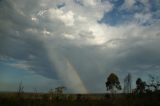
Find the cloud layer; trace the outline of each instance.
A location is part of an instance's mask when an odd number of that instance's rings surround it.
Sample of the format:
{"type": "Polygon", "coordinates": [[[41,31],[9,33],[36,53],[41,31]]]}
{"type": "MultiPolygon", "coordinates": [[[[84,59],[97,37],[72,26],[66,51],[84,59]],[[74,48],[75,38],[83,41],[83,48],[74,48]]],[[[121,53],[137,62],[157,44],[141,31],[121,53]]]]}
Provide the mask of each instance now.
{"type": "Polygon", "coordinates": [[[159,73],[160,65],[160,60],[159,56],[160,52],[158,48],[160,44],[160,29],[159,31],[160,21],[159,17],[160,9],[160,2],[156,0],[152,2],[141,0],[140,1],[134,0],[60,0],[13,0],[1,0],[0,5],[0,61],[12,67],[16,67],[24,70],[33,72],[44,77],[56,80],[60,80],[61,85],[67,86],[70,91],[68,92],[79,92],[83,93],[90,92],[105,92],[105,87],[104,83],[108,74],[114,72],[118,74],[122,80],[127,73],[133,73],[133,79],[141,75],[144,76],[151,73],[159,73]]]}

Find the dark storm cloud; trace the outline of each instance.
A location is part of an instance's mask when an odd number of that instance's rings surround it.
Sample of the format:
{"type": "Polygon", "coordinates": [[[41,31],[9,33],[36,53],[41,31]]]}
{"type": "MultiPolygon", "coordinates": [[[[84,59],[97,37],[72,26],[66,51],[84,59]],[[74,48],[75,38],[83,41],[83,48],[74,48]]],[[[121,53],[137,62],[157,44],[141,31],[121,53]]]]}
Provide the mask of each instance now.
{"type": "Polygon", "coordinates": [[[160,44],[160,37],[155,36],[155,38],[147,38],[143,39],[143,37],[139,36],[138,37],[134,37],[134,38],[130,37],[123,39],[113,39],[112,42],[117,42],[119,47],[115,48],[111,48],[107,47],[106,48],[107,43],[112,43],[111,42],[106,42],[106,44],[102,46],[89,46],[79,47],[71,45],[69,46],[63,46],[59,51],[65,55],[73,65],[74,66],[81,77],[86,86],[91,92],[101,90],[99,91],[104,91],[104,83],[102,83],[106,78],[106,76],[112,72],[113,72],[117,73],[120,77],[120,78],[123,82],[123,78],[129,73],[131,73],[135,78],[139,76],[139,78],[141,74],[148,76],[148,74],[154,74],[157,73],[160,69],[160,59],[159,57],[160,51],[158,48],[160,44]],[[95,82],[97,84],[94,86],[95,82]]]}
{"type": "MultiPolygon", "coordinates": [[[[0,13],[3,13],[1,14],[0,15],[0,33],[0,57],[3,58],[8,58],[6,59],[12,58],[16,60],[17,61],[27,61],[27,64],[30,65],[30,69],[28,70],[34,71],[39,74],[50,78],[57,78],[55,73],[54,71],[53,64],[51,65],[48,59],[46,51],[44,47],[44,43],[41,39],[37,39],[37,36],[41,36],[39,35],[35,35],[26,31],[27,28],[37,28],[40,32],[42,29],[38,26],[34,25],[28,17],[29,16],[25,16],[19,12],[18,11],[16,7],[15,8],[11,1],[7,0],[5,1],[1,1],[0,6],[0,13]]],[[[2,59],[0,60],[3,61],[2,59]]]]}
{"type": "MultiPolygon", "coordinates": [[[[158,48],[158,47],[160,44],[159,42],[160,38],[158,37],[157,37],[154,39],[142,40],[138,40],[141,38],[137,37],[139,38],[133,39],[134,38],[130,39],[122,40],[124,46],[120,48],[122,50],[118,50],[116,55],[114,56],[117,57],[117,58],[115,62],[115,66],[120,69],[125,70],[134,70],[145,71],[141,69],[140,66],[147,65],[160,65],[159,63],[160,59],[158,55],[159,55],[160,51],[158,48]],[[125,46],[126,45],[128,46],[125,46]]],[[[151,69],[150,71],[152,71],[151,69]]],[[[154,72],[154,69],[153,70],[154,72]]]]}
{"type": "Polygon", "coordinates": [[[48,59],[46,51],[44,47],[43,46],[43,42],[33,38],[33,36],[29,37],[29,35],[27,34],[28,37],[19,39],[21,38],[18,37],[18,38],[12,36],[6,36],[6,35],[4,32],[5,36],[0,36],[0,53],[1,57],[12,58],[18,61],[27,61],[27,64],[31,66],[29,70],[34,71],[36,71],[35,72],[48,77],[51,78],[56,78],[56,74],[54,73],[53,64],[51,65],[48,59]]]}

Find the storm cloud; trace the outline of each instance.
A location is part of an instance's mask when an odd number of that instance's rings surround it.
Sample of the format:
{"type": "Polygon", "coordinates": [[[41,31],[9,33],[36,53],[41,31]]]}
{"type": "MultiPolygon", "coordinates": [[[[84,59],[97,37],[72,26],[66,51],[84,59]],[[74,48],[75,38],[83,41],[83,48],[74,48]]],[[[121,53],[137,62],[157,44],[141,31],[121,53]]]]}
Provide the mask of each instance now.
{"type": "MultiPolygon", "coordinates": [[[[113,72],[117,74],[123,82],[123,77],[129,73],[133,74],[133,80],[138,77],[143,77],[149,74],[159,74],[160,64],[160,52],[159,48],[160,42],[160,15],[159,17],[160,9],[160,4],[158,0],[156,0],[152,3],[142,0],[139,1],[135,0],[121,0],[123,1],[115,0],[47,0],[1,0],[0,3],[0,63],[6,64],[11,67],[16,67],[25,71],[32,72],[36,74],[56,81],[62,85],[66,86],[69,90],[69,92],[77,92],[81,93],[94,92],[105,92],[105,85],[104,85],[107,75],[113,72]],[[154,9],[152,5],[156,6],[154,9]]],[[[0,70],[1,74],[4,70],[0,70]]]]}

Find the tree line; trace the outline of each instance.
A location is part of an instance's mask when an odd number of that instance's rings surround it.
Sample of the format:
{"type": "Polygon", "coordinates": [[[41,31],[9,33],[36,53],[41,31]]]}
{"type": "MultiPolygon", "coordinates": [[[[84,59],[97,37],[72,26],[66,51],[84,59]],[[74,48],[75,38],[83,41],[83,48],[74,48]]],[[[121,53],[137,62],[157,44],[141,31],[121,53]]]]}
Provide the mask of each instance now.
{"type": "MultiPolygon", "coordinates": [[[[131,86],[132,85],[131,82],[132,84],[131,76],[129,73],[124,80],[124,93],[131,93],[135,94],[150,93],[159,92],[160,90],[160,82],[159,80],[155,80],[157,79],[153,76],[151,75],[149,75],[150,79],[150,81],[151,82],[147,83],[140,78],[137,78],[136,82],[135,82],[136,84],[136,88],[132,89],[131,86]]],[[[123,90],[122,89],[118,76],[114,73],[111,73],[107,78],[107,80],[105,84],[106,84],[107,91],[110,91],[110,93],[115,93],[119,90],[123,90]]]]}

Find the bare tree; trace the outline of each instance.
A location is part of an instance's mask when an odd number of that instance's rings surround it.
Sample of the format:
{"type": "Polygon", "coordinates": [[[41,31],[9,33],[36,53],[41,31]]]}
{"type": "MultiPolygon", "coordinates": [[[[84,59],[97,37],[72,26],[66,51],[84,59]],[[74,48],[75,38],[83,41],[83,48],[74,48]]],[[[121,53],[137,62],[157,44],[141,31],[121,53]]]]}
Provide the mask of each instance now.
{"type": "Polygon", "coordinates": [[[33,89],[34,93],[34,97],[37,98],[38,96],[37,88],[35,88],[33,89]]]}
{"type": "Polygon", "coordinates": [[[131,82],[132,84],[131,74],[129,74],[125,77],[124,82],[124,93],[131,93],[132,91],[132,86],[131,82]]]}
{"type": "Polygon", "coordinates": [[[159,82],[158,77],[156,78],[155,76],[151,75],[149,75],[150,81],[147,86],[148,86],[148,89],[155,91],[159,90],[160,84],[160,80],[159,82]],[[152,89],[153,87],[154,89],[155,90],[152,89]]]}
{"type": "Polygon", "coordinates": [[[18,89],[17,93],[18,91],[18,95],[19,97],[22,96],[23,92],[24,94],[24,87],[22,81],[19,83],[18,89]]]}

